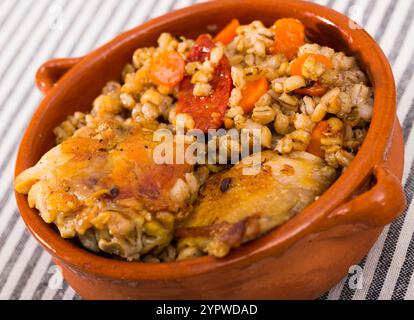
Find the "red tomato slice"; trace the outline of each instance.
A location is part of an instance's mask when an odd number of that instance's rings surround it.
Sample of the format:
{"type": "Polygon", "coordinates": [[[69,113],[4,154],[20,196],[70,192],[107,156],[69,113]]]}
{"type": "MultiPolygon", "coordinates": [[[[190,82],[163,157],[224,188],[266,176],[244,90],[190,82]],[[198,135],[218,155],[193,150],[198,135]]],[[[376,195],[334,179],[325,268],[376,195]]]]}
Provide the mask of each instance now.
{"type": "MultiPolygon", "coordinates": [[[[210,95],[205,97],[198,97],[193,95],[193,90],[194,86],[191,82],[191,77],[185,77],[181,83],[178,95],[178,100],[176,109],[176,113],[187,113],[191,115],[195,122],[195,127],[206,133],[210,129],[219,129],[223,124],[224,116],[226,111],[232,88],[232,83],[230,65],[227,57],[223,56],[215,70],[213,77],[210,83],[212,90],[210,95]]],[[[203,62],[210,57],[210,52],[216,46],[208,35],[204,34],[199,37],[193,47],[190,51],[187,58],[187,62],[194,62],[196,61],[203,62]]]]}

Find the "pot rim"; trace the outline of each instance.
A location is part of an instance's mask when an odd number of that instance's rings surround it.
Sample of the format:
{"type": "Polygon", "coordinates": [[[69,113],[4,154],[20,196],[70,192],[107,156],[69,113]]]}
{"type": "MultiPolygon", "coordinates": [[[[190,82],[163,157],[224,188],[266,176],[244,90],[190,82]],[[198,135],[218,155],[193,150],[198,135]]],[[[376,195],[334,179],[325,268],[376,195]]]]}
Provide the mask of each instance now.
{"type": "MultiPolygon", "coordinates": [[[[359,58],[364,61],[374,89],[374,112],[372,121],[365,140],[356,157],[347,170],[321,197],[292,219],[262,237],[231,251],[227,257],[219,259],[209,256],[181,261],[158,263],[125,262],[103,257],[90,252],[60,237],[58,233],[41,219],[35,219],[32,212],[38,212],[28,207],[27,196],[15,193],[20,212],[27,226],[40,243],[56,258],[76,269],[98,276],[114,279],[137,280],[161,280],[183,278],[217,270],[229,265],[242,267],[266,256],[281,254],[313,230],[329,213],[340,205],[362,186],[371,173],[373,167],[382,161],[388,150],[396,116],[396,96],[394,80],[391,68],[383,52],[373,38],[364,29],[352,29],[349,25],[349,18],[329,8],[299,0],[291,0],[288,5],[294,10],[306,10],[306,14],[315,16],[319,21],[337,28],[354,48],[359,48],[359,58]],[[372,61],[376,61],[375,68],[370,68],[372,61]]],[[[57,86],[50,90],[37,109],[26,131],[20,146],[16,162],[15,176],[29,166],[24,155],[26,150],[30,150],[29,137],[35,135],[33,122],[35,118],[41,117],[47,105],[56,94],[62,93],[64,88],[70,87],[72,76],[87,68],[106,52],[115,50],[130,38],[154,28],[161,27],[164,23],[205,10],[217,11],[226,6],[258,5],[256,0],[243,0],[236,3],[231,0],[205,2],[172,12],[143,24],[118,36],[103,46],[88,54],[76,65],[64,75],[57,86]]]]}

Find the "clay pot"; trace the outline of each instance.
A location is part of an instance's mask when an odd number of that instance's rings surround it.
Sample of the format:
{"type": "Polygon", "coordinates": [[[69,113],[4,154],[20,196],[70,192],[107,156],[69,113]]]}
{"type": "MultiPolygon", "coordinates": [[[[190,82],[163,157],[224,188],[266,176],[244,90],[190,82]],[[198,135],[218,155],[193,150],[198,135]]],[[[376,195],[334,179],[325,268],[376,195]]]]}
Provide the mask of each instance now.
{"type": "Polygon", "coordinates": [[[269,26],[279,17],[295,17],[304,22],[310,39],[356,56],[362,68],[366,71],[375,90],[374,116],[364,144],[349,168],[326,193],[293,219],[259,239],[234,250],[225,259],[216,259],[209,256],[178,262],[155,264],[131,263],[101,257],[85,250],[68,240],[62,239],[53,228],[42,221],[37,211],[29,208],[26,195],[16,194],[17,202],[23,219],[35,237],[51,254],[57,265],[61,266],[66,280],[84,299],[203,299],[207,298],[222,299],[248,298],[259,299],[315,299],[333,286],[346,275],[350,266],[358,263],[367,253],[384,227],[395,219],[405,208],[405,199],[401,184],[404,153],[400,126],[396,120],[396,103],[394,79],[387,59],[375,41],[346,17],[330,9],[302,1],[265,1],[253,0],[231,1],[224,0],[195,5],[155,19],[117,37],[112,41],[82,58],[53,60],[45,63],[37,73],[37,86],[45,93],[45,97],[35,113],[21,143],[16,165],[16,174],[36,163],[54,144],[53,128],[75,111],[87,111],[105,83],[119,78],[123,66],[129,61],[136,48],[155,44],[159,33],[166,31],[193,38],[215,26],[220,29],[232,18],[238,18],[243,24],[259,19],[269,26]]]}

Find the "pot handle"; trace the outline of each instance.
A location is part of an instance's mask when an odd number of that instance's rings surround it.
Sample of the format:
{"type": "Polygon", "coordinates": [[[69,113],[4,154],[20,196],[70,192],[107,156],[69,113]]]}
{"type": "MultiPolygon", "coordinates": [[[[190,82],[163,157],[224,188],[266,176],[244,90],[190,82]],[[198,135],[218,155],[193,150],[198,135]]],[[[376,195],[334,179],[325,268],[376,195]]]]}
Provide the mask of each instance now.
{"type": "Polygon", "coordinates": [[[45,95],[57,82],[62,76],[74,66],[81,61],[82,58],[63,58],[61,59],[52,59],[44,63],[38,70],[36,74],[36,85],[39,90],[45,95]]]}
{"type": "Polygon", "coordinates": [[[367,228],[382,227],[392,222],[402,213],[406,206],[405,194],[400,181],[386,166],[385,163],[380,163],[373,168],[373,175],[376,181],[375,185],[372,188],[350,200],[333,211],[326,218],[322,228],[324,230],[340,225],[347,224],[357,224],[367,228]]]}

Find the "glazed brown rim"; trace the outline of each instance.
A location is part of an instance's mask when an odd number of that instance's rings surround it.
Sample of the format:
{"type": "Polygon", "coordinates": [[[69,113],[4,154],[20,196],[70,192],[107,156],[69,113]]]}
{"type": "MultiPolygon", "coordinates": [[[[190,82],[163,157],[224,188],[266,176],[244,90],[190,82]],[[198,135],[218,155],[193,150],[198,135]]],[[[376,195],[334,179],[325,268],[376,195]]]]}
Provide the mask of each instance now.
{"type": "MultiPolygon", "coordinates": [[[[187,277],[216,270],[229,265],[243,267],[260,258],[270,255],[279,255],[309,233],[320,231],[317,226],[327,215],[339,206],[364,184],[371,175],[373,167],[381,162],[389,147],[388,143],[395,120],[396,96],[394,80],[391,69],[384,54],[373,38],[362,29],[350,29],[349,18],[333,10],[319,5],[298,0],[291,0],[287,5],[293,10],[303,10],[303,5],[307,7],[307,14],[315,16],[322,23],[334,26],[359,49],[357,55],[369,66],[367,70],[375,90],[374,113],[368,134],[358,154],[346,172],[316,201],[294,218],[261,238],[232,251],[226,258],[218,259],[208,256],[183,261],[155,264],[125,262],[102,257],[89,252],[62,238],[48,225],[40,219],[33,219],[33,210],[28,208],[26,196],[16,193],[16,197],[22,217],[30,230],[42,245],[57,258],[77,269],[94,275],[116,279],[141,280],[163,280],[187,277]],[[374,132],[383,132],[382,136],[374,135],[374,132]],[[375,69],[369,64],[376,61],[375,69]]],[[[71,76],[94,63],[100,53],[116,50],[121,43],[138,32],[142,33],[184,16],[190,15],[200,10],[213,12],[220,9],[215,2],[207,2],[173,12],[153,20],[125,33],[88,55],[62,77],[58,85],[51,89],[35,113],[33,118],[41,117],[46,105],[53,100],[54,95],[70,87],[75,80],[71,76]]],[[[19,149],[15,173],[18,174],[30,165],[24,162],[23,150],[29,150],[29,136],[35,134],[33,130],[34,126],[33,120],[27,129],[19,149]]],[[[255,2],[251,0],[243,0],[236,3],[231,0],[222,0],[220,6],[241,6],[255,2]]]]}

